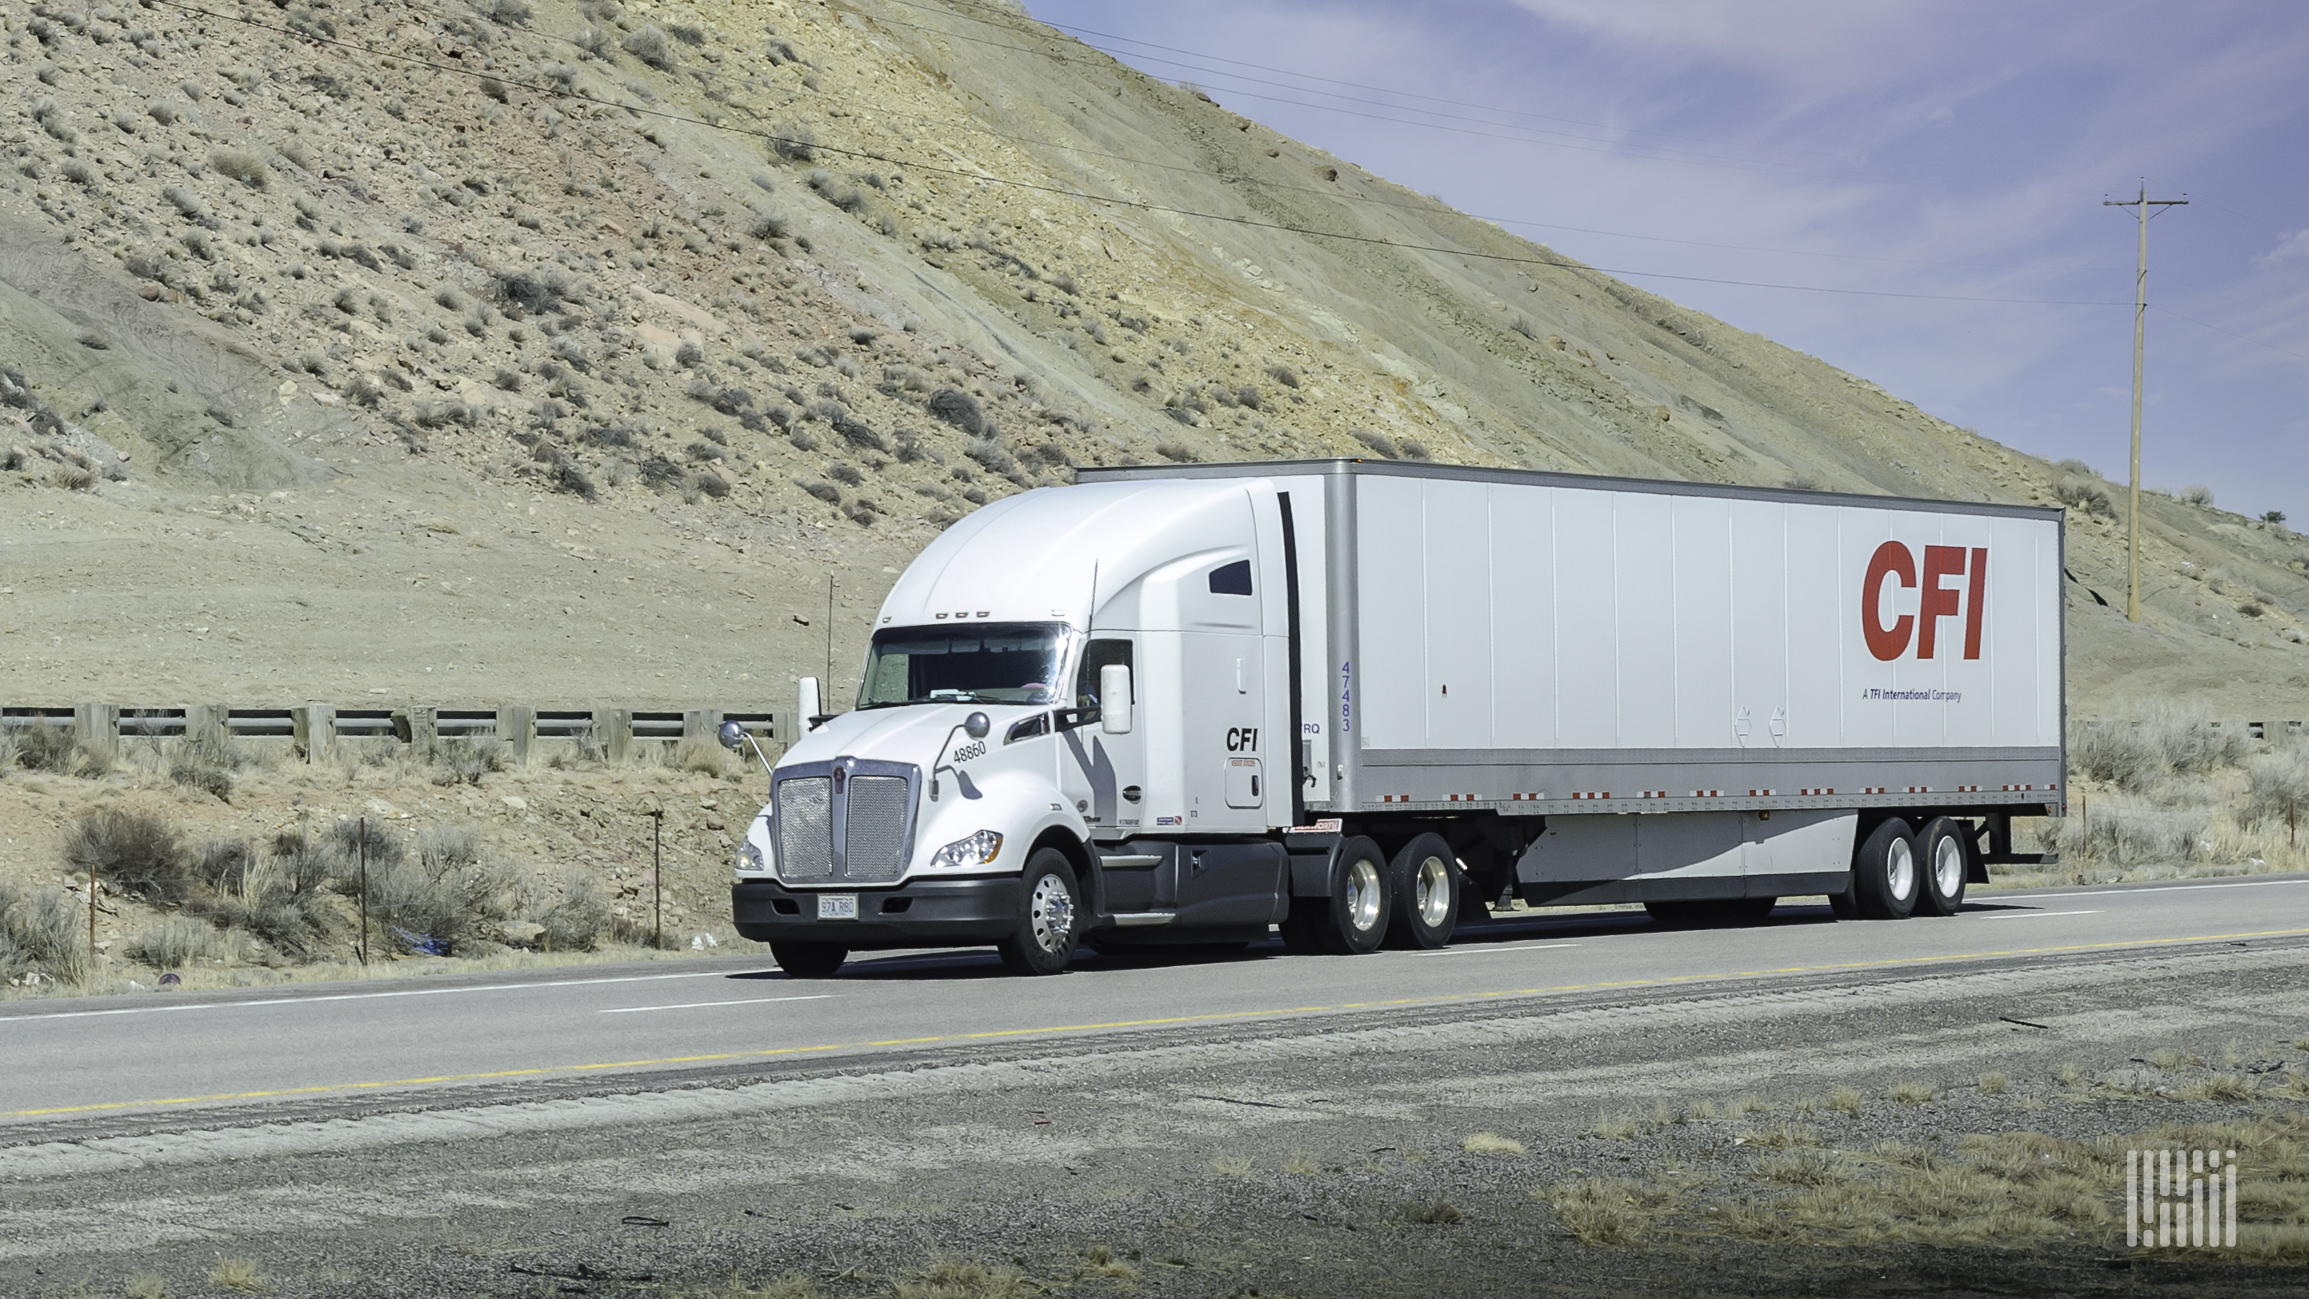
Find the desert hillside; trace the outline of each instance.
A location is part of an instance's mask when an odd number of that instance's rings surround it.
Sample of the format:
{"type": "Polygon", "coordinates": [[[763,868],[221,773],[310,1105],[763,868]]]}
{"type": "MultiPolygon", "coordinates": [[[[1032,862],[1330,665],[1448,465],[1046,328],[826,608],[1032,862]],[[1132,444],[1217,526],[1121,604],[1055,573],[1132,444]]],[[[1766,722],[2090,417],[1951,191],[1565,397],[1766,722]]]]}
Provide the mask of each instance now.
{"type": "Polygon", "coordinates": [[[2166,496],[2148,501],[2147,621],[2124,623],[2122,530],[2109,484],[1950,426],[1860,378],[1612,280],[1130,69],[995,4],[949,3],[280,3],[243,8],[38,0],[6,7],[0,147],[0,695],[8,702],[713,702],[771,708],[825,661],[829,579],[837,661],[854,662],[868,614],[897,569],[941,526],[995,496],[1068,479],[1074,465],[1356,454],[1927,496],[2072,503],[2071,703],[2087,715],[2166,695],[2230,716],[2302,716],[2309,550],[2285,530],[2166,496]]]}

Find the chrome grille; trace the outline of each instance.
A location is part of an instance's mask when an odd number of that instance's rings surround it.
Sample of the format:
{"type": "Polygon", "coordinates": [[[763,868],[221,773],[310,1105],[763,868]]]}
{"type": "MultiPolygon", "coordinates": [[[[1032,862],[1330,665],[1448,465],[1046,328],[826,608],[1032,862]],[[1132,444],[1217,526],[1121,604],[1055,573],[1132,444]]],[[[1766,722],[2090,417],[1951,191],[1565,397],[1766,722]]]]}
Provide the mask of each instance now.
{"type": "Polygon", "coordinates": [[[833,874],[832,802],[830,777],[796,777],[779,781],[777,792],[778,855],[777,870],[781,878],[791,881],[827,879],[833,874]]]}
{"type": "Polygon", "coordinates": [[[909,816],[909,781],[898,777],[856,775],[848,780],[845,832],[844,873],[851,881],[870,882],[896,880],[903,871],[909,816]]]}

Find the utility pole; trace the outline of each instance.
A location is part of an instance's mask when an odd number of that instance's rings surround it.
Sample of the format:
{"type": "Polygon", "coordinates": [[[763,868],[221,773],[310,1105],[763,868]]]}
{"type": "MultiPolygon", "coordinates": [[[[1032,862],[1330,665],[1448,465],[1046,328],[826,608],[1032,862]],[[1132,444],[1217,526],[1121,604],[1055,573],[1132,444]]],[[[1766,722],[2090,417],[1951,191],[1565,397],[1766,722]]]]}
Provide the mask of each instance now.
{"type": "Polygon", "coordinates": [[[2104,201],[2104,206],[2135,207],[2138,211],[2138,260],[2132,385],[2130,469],[2130,500],[2128,522],[2129,581],[2127,611],[2128,621],[2140,621],[2140,463],[2148,242],[2148,225],[2153,207],[2185,205],[2189,200],[2147,200],[2144,177],[2138,198],[2133,201],[2104,201]]]}

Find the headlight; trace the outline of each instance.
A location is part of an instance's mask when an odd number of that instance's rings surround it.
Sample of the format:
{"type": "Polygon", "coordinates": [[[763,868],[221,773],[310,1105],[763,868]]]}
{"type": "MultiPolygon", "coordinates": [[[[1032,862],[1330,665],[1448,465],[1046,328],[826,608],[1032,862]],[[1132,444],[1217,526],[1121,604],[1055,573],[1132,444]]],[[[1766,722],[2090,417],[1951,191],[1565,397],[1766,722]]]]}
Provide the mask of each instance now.
{"type": "Polygon", "coordinates": [[[738,851],[736,869],[741,873],[761,873],[767,870],[761,850],[756,844],[749,840],[742,843],[738,851]]]}
{"type": "Polygon", "coordinates": [[[991,863],[999,852],[1003,841],[1003,835],[990,830],[981,830],[975,834],[942,847],[933,856],[929,864],[931,869],[948,870],[967,868],[991,863]]]}

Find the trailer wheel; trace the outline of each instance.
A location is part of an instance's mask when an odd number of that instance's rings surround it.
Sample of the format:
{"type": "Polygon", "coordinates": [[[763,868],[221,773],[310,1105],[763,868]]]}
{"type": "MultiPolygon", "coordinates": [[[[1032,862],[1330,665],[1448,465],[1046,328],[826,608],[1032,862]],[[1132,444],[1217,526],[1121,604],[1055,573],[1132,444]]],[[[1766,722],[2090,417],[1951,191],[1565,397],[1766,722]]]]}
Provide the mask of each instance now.
{"type": "Polygon", "coordinates": [[[1055,974],[1067,968],[1080,937],[1081,905],[1074,873],[1064,854],[1047,846],[1033,854],[1024,873],[1019,912],[1014,933],[997,946],[1005,966],[1015,973],[1030,975],[1055,974]]]}
{"type": "Polygon", "coordinates": [[[1922,882],[1915,841],[1906,822],[1896,817],[1882,821],[1862,844],[1854,860],[1851,894],[1860,917],[1871,919],[1905,919],[1914,912],[1922,882]]]}
{"type": "Polygon", "coordinates": [[[1966,892],[1968,826],[1954,818],[1940,817],[1930,821],[1916,837],[1922,877],[1917,910],[1929,914],[1943,916],[1953,915],[1960,909],[1966,892]]]}
{"type": "Polygon", "coordinates": [[[1441,837],[1430,833],[1416,836],[1396,854],[1389,866],[1388,881],[1392,914],[1386,938],[1390,946],[1411,949],[1436,949],[1447,945],[1452,937],[1460,905],[1464,881],[1454,853],[1441,837]]]}
{"type": "Polygon", "coordinates": [[[832,975],[844,964],[849,950],[844,946],[836,944],[773,941],[771,945],[771,953],[776,964],[792,978],[824,978],[832,975]]]}

